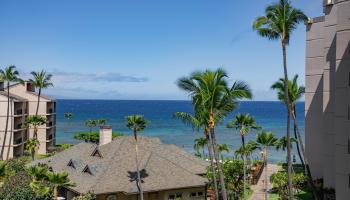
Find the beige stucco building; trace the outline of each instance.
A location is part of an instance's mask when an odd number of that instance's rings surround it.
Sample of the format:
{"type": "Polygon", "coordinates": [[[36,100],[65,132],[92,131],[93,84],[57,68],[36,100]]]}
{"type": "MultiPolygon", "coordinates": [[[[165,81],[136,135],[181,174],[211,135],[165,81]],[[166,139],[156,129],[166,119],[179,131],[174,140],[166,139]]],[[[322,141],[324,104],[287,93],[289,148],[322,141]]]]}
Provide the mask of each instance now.
{"type": "MultiPolygon", "coordinates": [[[[8,126],[8,133],[6,139],[3,159],[17,157],[23,155],[24,147],[29,138],[33,138],[33,130],[24,128],[23,125],[27,116],[35,115],[37,106],[38,96],[33,87],[28,83],[23,84],[15,84],[10,87],[10,116],[8,126]]],[[[38,139],[40,143],[38,151],[38,154],[46,154],[48,148],[54,144],[56,119],[55,114],[56,105],[55,100],[45,96],[41,96],[39,110],[38,114],[46,117],[48,122],[44,125],[39,127],[38,134],[38,139]]],[[[0,83],[0,148],[3,143],[6,121],[7,107],[7,88],[5,88],[3,83],[0,83]]]]}
{"type": "Polygon", "coordinates": [[[306,69],[305,117],[306,145],[306,153],[309,160],[312,173],[314,179],[323,179],[324,187],[336,189],[336,199],[348,199],[350,195],[350,106],[350,0],[325,0],[323,4],[324,6],[324,16],[318,17],[311,20],[307,27],[306,69]]]}

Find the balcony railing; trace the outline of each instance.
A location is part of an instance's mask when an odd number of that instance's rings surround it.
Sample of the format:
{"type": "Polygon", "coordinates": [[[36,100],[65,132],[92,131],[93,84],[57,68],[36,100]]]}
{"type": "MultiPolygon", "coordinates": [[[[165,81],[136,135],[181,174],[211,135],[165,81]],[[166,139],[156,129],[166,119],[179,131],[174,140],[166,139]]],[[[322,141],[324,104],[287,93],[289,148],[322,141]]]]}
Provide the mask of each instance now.
{"type": "Polygon", "coordinates": [[[51,114],[55,112],[56,111],[52,108],[49,108],[47,111],[47,113],[51,114]]]}
{"type": "Polygon", "coordinates": [[[21,139],[23,138],[19,138],[15,140],[14,143],[16,145],[21,144],[23,140],[21,139]]]}
{"type": "Polygon", "coordinates": [[[23,109],[18,109],[17,111],[16,109],[15,115],[22,115],[23,113],[23,109]]]}
{"type": "Polygon", "coordinates": [[[47,123],[46,124],[47,127],[52,127],[53,126],[53,122],[51,121],[47,123]]]}
{"type": "Polygon", "coordinates": [[[24,124],[20,123],[16,125],[15,124],[15,129],[23,129],[23,125],[24,124]]]}
{"type": "Polygon", "coordinates": [[[51,134],[47,136],[46,139],[47,140],[52,140],[53,138],[53,134],[51,134]]]}

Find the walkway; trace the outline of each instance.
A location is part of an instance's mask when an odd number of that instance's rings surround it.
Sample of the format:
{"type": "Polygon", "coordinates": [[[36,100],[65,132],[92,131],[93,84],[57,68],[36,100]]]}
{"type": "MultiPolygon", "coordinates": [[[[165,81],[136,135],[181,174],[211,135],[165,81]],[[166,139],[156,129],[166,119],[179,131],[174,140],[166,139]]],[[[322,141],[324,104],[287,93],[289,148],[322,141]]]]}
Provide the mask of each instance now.
{"type": "MultiPolygon", "coordinates": [[[[257,184],[256,185],[252,185],[251,188],[253,191],[253,193],[250,199],[251,200],[263,200],[264,198],[264,186],[265,168],[257,184]]],[[[274,173],[279,171],[281,167],[275,164],[268,164],[267,170],[268,176],[268,189],[269,191],[272,187],[272,184],[270,184],[269,179],[270,176],[274,173]]]]}

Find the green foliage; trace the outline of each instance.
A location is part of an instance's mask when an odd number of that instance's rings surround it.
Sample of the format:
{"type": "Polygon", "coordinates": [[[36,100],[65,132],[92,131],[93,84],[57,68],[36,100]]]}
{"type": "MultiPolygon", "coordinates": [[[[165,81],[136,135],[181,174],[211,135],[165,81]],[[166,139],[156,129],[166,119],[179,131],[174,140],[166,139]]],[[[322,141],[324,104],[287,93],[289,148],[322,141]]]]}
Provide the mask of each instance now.
{"type": "Polygon", "coordinates": [[[52,74],[49,74],[45,71],[43,70],[39,72],[32,71],[31,74],[34,77],[31,79],[29,79],[29,81],[32,85],[40,90],[44,88],[52,87],[53,85],[52,81],[51,83],[52,74]]]}
{"type": "Polygon", "coordinates": [[[238,130],[242,137],[243,136],[250,132],[250,130],[254,129],[256,130],[261,128],[256,124],[256,123],[255,119],[251,116],[248,114],[238,114],[234,117],[236,118],[232,120],[227,124],[227,128],[230,128],[238,130]]]}
{"type": "Polygon", "coordinates": [[[100,125],[105,125],[107,123],[107,119],[90,119],[86,121],[85,124],[88,128],[89,126],[90,132],[90,133],[92,132],[92,128],[97,126],[100,125]]]}
{"type": "Polygon", "coordinates": [[[6,170],[8,170],[9,175],[12,175],[16,173],[21,172],[26,170],[26,164],[30,162],[30,157],[27,157],[23,156],[21,157],[12,159],[5,161],[6,163],[6,170]]]}
{"type": "MultiPolygon", "coordinates": [[[[286,199],[288,194],[288,179],[287,172],[283,171],[281,171],[271,175],[270,180],[270,181],[273,185],[273,187],[277,192],[279,195],[281,199],[286,199]]],[[[303,190],[301,189],[305,188],[307,181],[307,177],[302,173],[294,173],[292,176],[292,181],[293,187],[297,192],[303,190]]]]}
{"type": "MultiPolygon", "coordinates": [[[[79,132],[74,135],[74,139],[79,140],[86,141],[84,142],[89,142],[98,143],[99,141],[99,132],[79,132]]],[[[122,133],[114,132],[112,134],[112,138],[114,138],[119,137],[124,135],[122,133]]]]}
{"type": "Polygon", "coordinates": [[[33,161],[35,159],[35,155],[36,151],[40,144],[39,140],[35,138],[31,138],[33,139],[29,139],[25,147],[26,150],[29,151],[29,152],[31,155],[33,161]]]}
{"type": "Polygon", "coordinates": [[[65,113],[64,114],[64,118],[69,120],[73,118],[73,114],[69,112],[65,113]]]}
{"type": "MultiPolygon", "coordinates": [[[[295,75],[292,80],[288,80],[288,92],[289,98],[292,104],[293,104],[298,100],[301,98],[305,91],[305,87],[301,86],[298,85],[298,75],[295,75]]],[[[278,99],[284,103],[286,104],[285,86],[285,82],[284,78],[281,78],[271,86],[271,89],[273,89],[277,91],[278,99]]]]}
{"type": "Polygon", "coordinates": [[[62,150],[68,149],[74,145],[70,144],[62,143],[64,144],[57,144],[56,147],[60,148],[64,149],[62,150]]]}
{"type": "Polygon", "coordinates": [[[250,140],[245,146],[245,147],[242,146],[234,151],[235,157],[238,158],[239,156],[243,159],[244,154],[247,158],[248,157],[252,155],[254,151],[258,149],[258,144],[254,141],[250,140]]]}
{"type": "Polygon", "coordinates": [[[92,192],[87,192],[89,193],[79,195],[79,196],[73,198],[72,200],[94,200],[96,199],[96,195],[92,192]]]}
{"type": "Polygon", "coordinates": [[[131,115],[126,117],[126,126],[130,129],[135,133],[136,132],[143,131],[146,127],[149,122],[143,117],[145,116],[139,115],[131,115]]]}
{"type": "Polygon", "coordinates": [[[31,127],[32,128],[37,128],[39,126],[43,125],[47,122],[47,118],[43,116],[37,115],[30,115],[32,116],[28,116],[23,126],[25,128],[31,127]]]}
{"type": "Polygon", "coordinates": [[[29,176],[27,175],[25,171],[15,173],[13,176],[8,177],[0,189],[0,199],[7,200],[20,200],[18,199],[25,200],[33,200],[37,199],[35,194],[32,190],[29,185],[31,180],[29,176]]]}

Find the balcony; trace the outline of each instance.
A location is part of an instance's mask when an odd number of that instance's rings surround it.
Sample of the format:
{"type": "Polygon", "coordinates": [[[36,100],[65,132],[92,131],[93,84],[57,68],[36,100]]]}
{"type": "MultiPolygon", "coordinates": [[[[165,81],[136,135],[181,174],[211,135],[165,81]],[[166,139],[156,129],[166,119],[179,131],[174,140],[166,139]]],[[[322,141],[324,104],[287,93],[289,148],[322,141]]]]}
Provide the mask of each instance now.
{"type": "Polygon", "coordinates": [[[53,138],[53,134],[49,134],[51,135],[47,135],[46,138],[47,141],[51,141],[53,138]]]}
{"type": "Polygon", "coordinates": [[[23,139],[22,138],[18,138],[14,140],[14,145],[18,145],[22,143],[23,141],[23,139]]]}
{"type": "Polygon", "coordinates": [[[22,123],[17,123],[17,125],[16,123],[14,127],[15,131],[16,131],[24,129],[26,128],[24,128],[22,123]]]}
{"type": "Polygon", "coordinates": [[[24,114],[23,109],[18,109],[15,111],[15,115],[23,115],[24,114]]]}
{"type": "Polygon", "coordinates": [[[50,121],[46,123],[46,127],[51,127],[55,124],[51,121],[50,121]]]}

